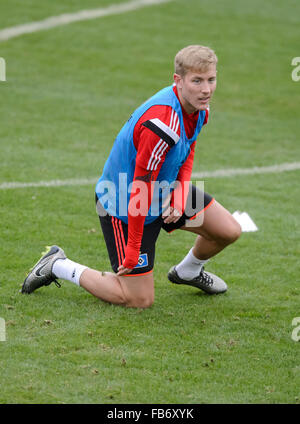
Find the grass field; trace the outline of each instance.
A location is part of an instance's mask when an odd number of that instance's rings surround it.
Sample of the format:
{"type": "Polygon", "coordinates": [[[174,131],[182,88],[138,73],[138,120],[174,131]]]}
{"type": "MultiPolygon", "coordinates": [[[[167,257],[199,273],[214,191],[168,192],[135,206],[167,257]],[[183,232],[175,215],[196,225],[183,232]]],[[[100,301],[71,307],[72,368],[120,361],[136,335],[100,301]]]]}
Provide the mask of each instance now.
{"type": "MultiPolygon", "coordinates": [[[[260,229],[254,233],[244,233],[238,242],[210,261],[207,269],[222,276],[229,285],[228,293],[210,297],[193,288],[172,286],[166,278],[167,270],[186,254],[195,239],[192,234],[181,232],[160,235],[157,245],[155,272],[156,297],[154,306],[146,310],[126,309],[103,303],[67,281],[58,289],[53,285],[26,296],[18,293],[26,272],[37,260],[45,245],[60,244],[71,259],[101,270],[111,269],[95,209],[93,185],[12,189],[0,189],[1,248],[0,263],[0,316],[6,321],[6,342],[0,342],[1,369],[0,403],[300,403],[300,344],[291,339],[293,318],[300,316],[299,255],[299,171],[279,173],[207,179],[204,187],[228,209],[247,211],[260,229]]],[[[300,161],[299,132],[300,82],[291,81],[291,59],[299,55],[299,25],[300,3],[295,0],[280,1],[212,0],[176,0],[169,3],[94,20],[80,22],[0,42],[0,56],[6,59],[7,82],[0,82],[0,129],[1,157],[0,182],[32,182],[76,178],[98,178],[116,134],[134,109],[157,90],[171,83],[174,53],[187,44],[199,43],[213,47],[219,58],[218,88],[211,106],[211,120],[199,138],[194,167],[194,172],[269,165],[300,161]]],[[[0,29],[63,13],[110,5],[109,1],[38,1],[2,0],[0,29]]]]}

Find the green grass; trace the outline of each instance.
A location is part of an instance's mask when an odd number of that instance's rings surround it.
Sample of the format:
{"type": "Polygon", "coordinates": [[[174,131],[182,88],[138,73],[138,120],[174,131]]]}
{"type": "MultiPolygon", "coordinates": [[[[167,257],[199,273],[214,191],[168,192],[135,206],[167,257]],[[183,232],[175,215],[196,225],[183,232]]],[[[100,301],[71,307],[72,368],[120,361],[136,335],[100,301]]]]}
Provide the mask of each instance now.
{"type": "MultiPolygon", "coordinates": [[[[0,316],[6,320],[7,342],[0,342],[1,368],[0,403],[300,403],[299,344],[291,339],[293,318],[299,315],[299,171],[283,173],[205,180],[205,188],[232,212],[237,209],[247,211],[260,229],[257,233],[243,234],[240,240],[209,262],[208,269],[223,277],[229,284],[228,293],[218,296],[208,296],[192,288],[172,286],[165,277],[168,269],[182,258],[193,243],[194,235],[178,231],[169,235],[162,232],[157,243],[155,274],[156,297],[154,306],[147,310],[126,309],[104,303],[66,281],[59,290],[53,284],[27,297],[18,293],[26,272],[38,258],[45,245],[60,244],[71,259],[101,270],[111,270],[94,205],[94,186],[0,190],[1,247],[0,264],[0,316]]],[[[0,44],[0,54],[7,62],[7,83],[0,83],[1,147],[0,183],[9,181],[32,182],[43,180],[92,177],[99,175],[117,133],[134,108],[160,88],[171,82],[173,56],[182,46],[197,42],[213,46],[219,57],[218,87],[213,101],[210,122],[199,138],[193,171],[272,165],[278,163],[299,161],[299,104],[300,84],[291,80],[291,58],[299,55],[298,30],[299,3],[292,0],[258,2],[213,0],[208,3],[192,0],[174,2],[133,12],[75,24],[17,38],[0,44]]],[[[28,7],[19,1],[9,0],[1,12],[0,23],[1,28],[83,8],[82,2],[43,1],[43,5],[28,7]]],[[[84,8],[101,7],[111,2],[89,0],[84,8]]]]}

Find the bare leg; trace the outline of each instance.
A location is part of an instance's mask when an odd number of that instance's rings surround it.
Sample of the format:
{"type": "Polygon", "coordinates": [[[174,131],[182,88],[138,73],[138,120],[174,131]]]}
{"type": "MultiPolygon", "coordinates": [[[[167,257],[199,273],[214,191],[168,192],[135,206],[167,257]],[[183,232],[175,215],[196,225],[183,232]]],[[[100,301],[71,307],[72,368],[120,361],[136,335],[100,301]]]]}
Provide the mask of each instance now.
{"type": "Polygon", "coordinates": [[[204,260],[211,258],[224,249],[224,248],[238,239],[241,233],[241,227],[228,211],[220,204],[216,200],[204,213],[204,219],[202,218],[201,225],[197,226],[197,220],[194,227],[188,226],[189,227],[184,226],[180,229],[198,234],[194,245],[193,252],[194,256],[199,259],[204,260]]]}
{"type": "Polygon", "coordinates": [[[240,226],[227,210],[215,201],[204,213],[199,215],[185,226],[180,229],[198,234],[194,246],[179,264],[171,268],[168,274],[169,280],[174,283],[191,285],[197,287],[210,294],[215,294],[227,292],[227,284],[219,277],[211,273],[203,271],[203,266],[207,260],[221,251],[229,244],[234,242],[239,236],[241,232],[240,226]]]}
{"type": "Polygon", "coordinates": [[[93,295],[100,299],[117,305],[121,305],[129,307],[146,308],[152,305],[154,300],[154,289],[153,272],[145,275],[119,276],[110,272],[102,272],[88,268],[81,274],[80,281],[80,286],[93,295]]]}

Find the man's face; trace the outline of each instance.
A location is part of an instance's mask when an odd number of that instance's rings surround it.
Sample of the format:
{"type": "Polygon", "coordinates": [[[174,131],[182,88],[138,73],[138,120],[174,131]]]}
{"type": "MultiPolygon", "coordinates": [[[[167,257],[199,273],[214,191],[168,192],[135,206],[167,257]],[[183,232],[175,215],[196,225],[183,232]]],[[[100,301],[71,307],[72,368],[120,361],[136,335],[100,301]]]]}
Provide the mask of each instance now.
{"type": "Polygon", "coordinates": [[[205,110],[208,106],[211,98],[216,88],[216,65],[210,65],[206,72],[189,70],[183,78],[179,74],[174,74],[174,80],[177,86],[177,89],[181,103],[185,110],[189,114],[201,110],[205,110]]]}

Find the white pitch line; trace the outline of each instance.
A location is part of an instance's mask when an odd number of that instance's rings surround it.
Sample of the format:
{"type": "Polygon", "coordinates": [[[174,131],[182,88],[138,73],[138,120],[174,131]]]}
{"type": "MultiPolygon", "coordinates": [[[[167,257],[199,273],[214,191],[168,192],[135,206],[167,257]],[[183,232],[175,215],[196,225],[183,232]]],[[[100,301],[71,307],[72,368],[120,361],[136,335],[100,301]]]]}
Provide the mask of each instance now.
{"type": "MultiPolygon", "coordinates": [[[[253,175],[273,173],[280,173],[288,171],[300,170],[300,162],[296,162],[294,163],[286,163],[270,166],[246,168],[226,169],[193,173],[192,175],[192,179],[211,178],[230,177],[248,175],[253,175]]],[[[93,178],[74,179],[42,181],[36,182],[6,182],[0,183],[0,190],[42,187],[50,187],[73,186],[78,186],[95,185],[99,177],[95,177],[93,178]]]]}
{"type": "Polygon", "coordinates": [[[248,175],[283,172],[296,170],[300,169],[300,162],[295,162],[293,163],[284,163],[275,165],[259,167],[245,168],[223,169],[212,171],[193,173],[192,178],[212,178],[237,176],[248,175]]]}
{"type": "Polygon", "coordinates": [[[6,182],[0,184],[0,190],[11,189],[27,188],[34,187],[51,187],[70,186],[74,186],[89,185],[96,184],[98,178],[84,178],[82,179],[74,179],[58,180],[54,180],[34,182],[6,182]]]}
{"type": "Polygon", "coordinates": [[[133,0],[126,3],[117,4],[111,5],[105,8],[100,8],[87,10],[83,10],[73,13],[69,13],[50,17],[40,21],[37,21],[15,26],[6,28],[0,30],[0,41],[6,41],[24,34],[32,33],[80,21],[88,20],[118,14],[124,13],[145,7],[169,2],[174,0],[133,0]]]}

